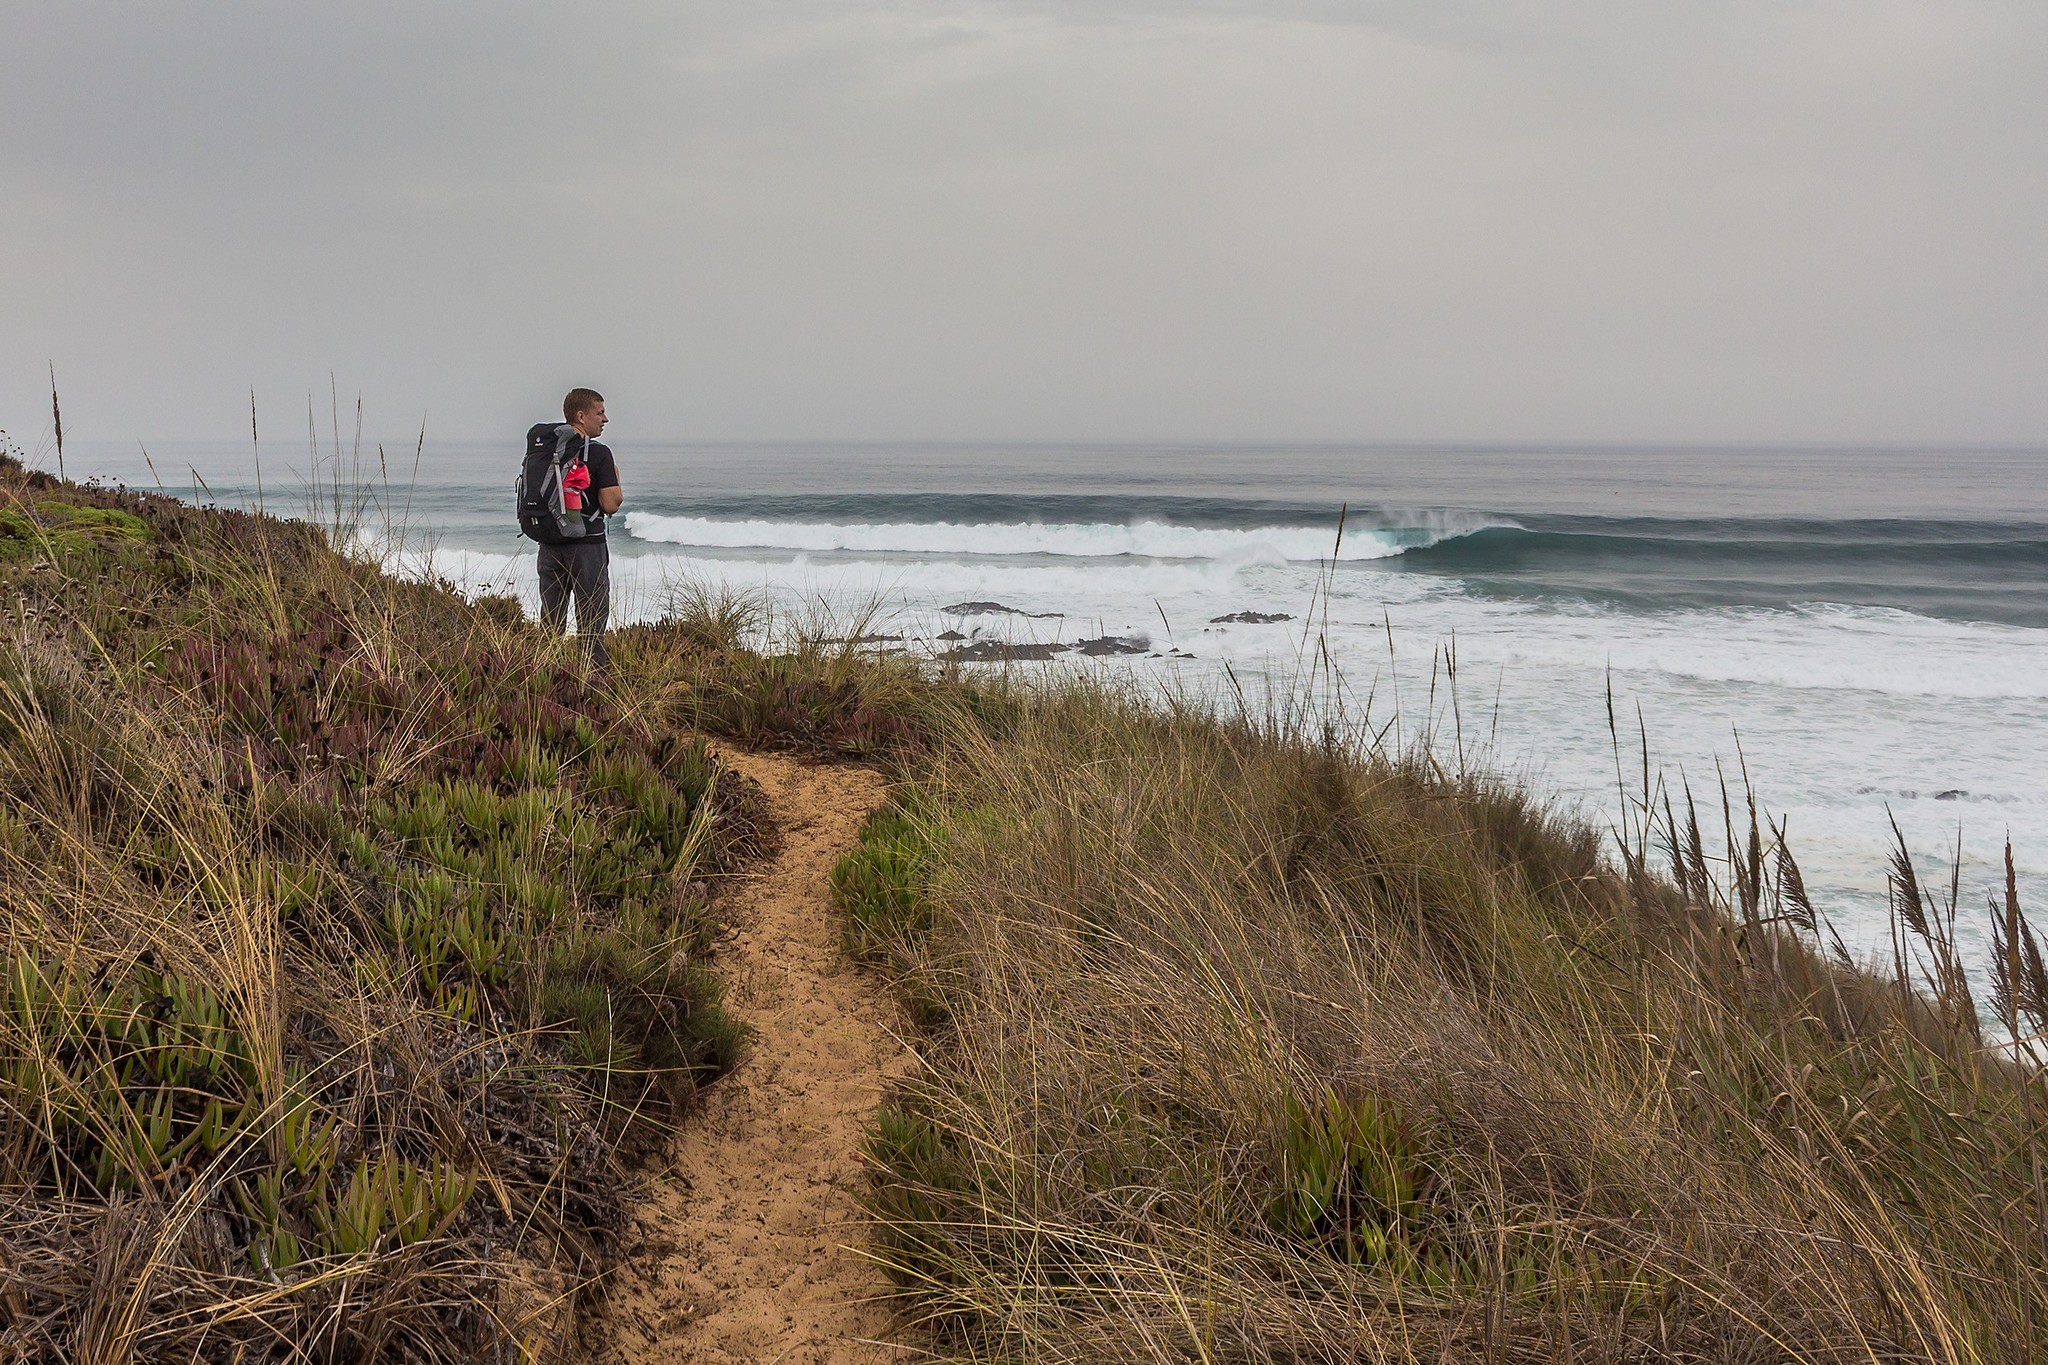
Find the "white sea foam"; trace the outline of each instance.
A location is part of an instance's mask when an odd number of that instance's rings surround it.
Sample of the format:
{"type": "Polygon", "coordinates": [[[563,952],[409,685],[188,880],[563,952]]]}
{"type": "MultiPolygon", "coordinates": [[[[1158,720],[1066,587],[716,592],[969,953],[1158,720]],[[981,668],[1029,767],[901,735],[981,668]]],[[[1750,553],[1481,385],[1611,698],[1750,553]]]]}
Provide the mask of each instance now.
{"type": "MultiPolygon", "coordinates": [[[[1647,614],[1496,599],[1464,593],[1452,579],[1375,572],[1339,580],[1332,607],[1316,628],[1355,662],[1383,649],[1388,610],[1397,613],[1394,623],[1458,638],[1466,654],[1519,670],[1575,669],[1709,685],[1934,699],[2048,701],[2048,629],[1938,620],[1895,610],[1862,607],[1702,608],[1647,614]]],[[[1003,561],[956,555],[913,560],[880,556],[713,559],[659,552],[614,557],[615,613],[622,620],[659,615],[671,584],[683,578],[715,578],[736,587],[849,605],[873,602],[935,632],[954,625],[1008,638],[1052,638],[1062,630],[1111,631],[1164,627],[1193,637],[1215,617],[1247,609],[1299,613],[1312,589],[1313,567],[1252,560],[1003,561]],[[1031,616],[942,619],[940,607],[967,600],[997,601],[1031,616]]],[[[466,590],[509,592],[532,604],[537,597],[531,556],[445,549],[435,552],[431,570],[466,590]]],[[[1211,649],[1239,654],[1267,649],[1301,627],[1234,626],[1212,632],[1211,649]]]]}
{"type": "Polygon", "coordinates": [[[1243,529],[1170,525],[1154,521],[1117,523],[919,522],[833,523],[750,519],[731,520],[634,512],[625,517],[626,528],[635,539],[695,548],[825,553],[844,552],[918,556],[1043,556],[1092,559],[1124,557],[1175,560],[1211,560],[1230,564],[1304,562],[1329,559],[1335,547],[1341,560],[1362,561],[1383,558],[1502,523],[1438,512],[1414,527],[1349,530],[1338,548],[1333,528],[1270,526],[1243,529]]]}
{"type": "MultiPolygon", "coordinates": [[[[1470,649],[1482,646],[1511,667],[1574,667],[1709,685],[1778,689],[1798,693],[1860,693],[1918,699],[2048,701],[2048,629],[1947,621],[1895,610],[1863,607],[1697,608],[1644,614],[1592,607],[1560,607],[1440,593],[1430,603],[1427,614],[1470,649]]],[[[1338,606],[1349,628],[1366,638],[1381,630],[1384,597],[1344,584],[1338,606]]]]}
{"type": "MultiPolygon", "coordinates": [[[[1690,608],[1643,612],[1468,591],[1457,579],[1360,563],[1345,569],[1305,623],[1320,572],[1314,563],[1274,557],[1134,554],[1088,532],[1093,552],[1028,558],[929,548],[944,538],[921,527],[875,538],[923,543],[919,549],[844,549],[816,537],[818,548],[722,546],[705,555],[624,540],[614,545],[615,620],[649,619],[662,611],[669,586],[685,576],[769,595],[789,615],[877,603],[910,650],[945,648],[938,635],[1069,643],[1099,635],[1147,635],[1162,654],[1175,644],[1198,657],[1094,660],[1074,666],[1128,669],[1219,689],[1226,661],[1241,681],[1285,687],[1305,649],[1323,643],[1357,699],[1372,699],[1374,729],[1400,710],[1399,735],[1433,723],[1440,737],[1461,729],[1499,764],[1582,803],[1603,824],[1616,807],[1605,693],[1610,678],[1623,718],[1641,704],[1655,764],[1689,773],[1703,799],[1714,802],[1716,760],[1733,776],[1745,765],[1770,810],[1788,816],[1810,887],[1856,946],[1880,941],[1889,822],[1895,815],[1917,850],[1949,850],[1963,821],[1966,886],[1995,873],[2007,830],[2014,836],[2023,898],[2048,894],[2048,789],[2037,758],[2048,741],[2048,630],[1949,621],[1870,607],[1690,608]],[[1453,715],[1438,652],[1455,638],[1462,709],[1453,715]],[[1045,616],[945,613],[945,606],[982,600],[1045,616]],[[1249,610],[1295,616],[1273,624],[1214,623],[1214,618],[1249,610]]],[[[535,607],[533,555],[441,549],[432,571],[469,590],[510,591],[535,607]]],[[[787,528],[767,538],[793,542],[813,533],[787,528]]]]}

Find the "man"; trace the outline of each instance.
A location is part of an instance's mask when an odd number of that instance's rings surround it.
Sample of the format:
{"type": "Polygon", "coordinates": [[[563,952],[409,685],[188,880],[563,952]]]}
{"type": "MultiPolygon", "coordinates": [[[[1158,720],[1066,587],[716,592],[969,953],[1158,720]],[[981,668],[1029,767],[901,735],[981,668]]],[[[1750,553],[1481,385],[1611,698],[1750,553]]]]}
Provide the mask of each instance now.
{"type": "Polygon", "coordinates": [[[565,630],[570,596],[575,599],[578,638],[592,664],[602,669],[608,662],[602,636],[608,621],[610,597],[607,517],[618,512],[623,499],[612,451],[596,440],[608,422],[604,398],[593,389],[573,388],[562,402],[565,421],[585,438],[583,456],[588,478],[565,479],[564,486],[580,496],[587,531],[581,539],[538,547],[538,570],[542,623],[557,634],[565,630]]]}

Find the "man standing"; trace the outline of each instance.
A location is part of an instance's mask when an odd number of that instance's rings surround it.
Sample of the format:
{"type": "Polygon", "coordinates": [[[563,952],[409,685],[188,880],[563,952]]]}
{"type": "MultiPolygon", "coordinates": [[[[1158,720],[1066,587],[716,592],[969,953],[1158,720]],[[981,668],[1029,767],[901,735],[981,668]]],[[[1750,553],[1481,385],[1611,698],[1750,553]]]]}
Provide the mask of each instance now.
{"type": "Polygon", "coordinates": [[[586,528],[583,538],[538,547],[538,569],[542,624],[553,633],[565,631],[570,596],[575,599],[578,638],[592,664],[601,669],[608,663],[603,638],[610,607],[609,555],[606,531],[608,516],[619,511],[623,497],[612,452],[597,440],[608,421],[603,397],[590,388],[574,388],[564,397],[564,420],[584,438],[582,465],[563,480],[563,487],[580,500],[586,528]]]}

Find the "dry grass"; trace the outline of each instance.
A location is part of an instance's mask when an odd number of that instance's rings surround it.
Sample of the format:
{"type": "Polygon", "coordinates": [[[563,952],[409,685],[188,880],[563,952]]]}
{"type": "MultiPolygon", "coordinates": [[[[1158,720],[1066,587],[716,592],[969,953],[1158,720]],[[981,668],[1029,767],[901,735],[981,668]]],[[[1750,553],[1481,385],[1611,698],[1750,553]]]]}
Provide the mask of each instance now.
{"type": "Polygon", "coordinates": [[[903,792],[836,876],[854,951],[893,972],[924,1031],[925,1068],[882,1107],[873,1136],[875,1255],[940,1352],[965,1360],[2019,1361],[2048,1355],[2041,1081],[2030,1052],[1997,1041],[2048,1031],[2048,970],[2014,894],[1995,907],[1994,998],[1974,1001],[1955,952],[1956,895],[1894,867],[1894,954],[1875,971],[1838,954],[1779,835],[1746,805],[1644,800],[1610,860],[1597,837],[1510,788],[1345,744],[1308,703],[1236,722],[1078,681],[1040,694],[881,659],[856,629],[800,631],[782,655],[758,654],[759,604],[696,591],[662,622],[617,633],[614,687],[597,686],[501,602],[474,606],[337,555],[310,529],[75,488],[5,467],[0,482],[0,1359],[507,1359],[567,1349],[575,1300],[603,1264],[633,1146],[740,1042],[704,966],[715,924],[696,885],[746,850],[746,805],[688,732],[894,762],[903,792]]]}
{"type": "Polygon", "coordinates": [[[997,690],[963,686],[956,671],[936,674],[875,647],[869,633],[873,609],[855,613],[851,623],[823,608],[779,620],[769,600],[713,583],[685,580],[671,585],[663,618],[613,631],[607,638],[615,670],[649,713],[677,726],[724,736],[755,746],[804,750],[822,757],[874,759],[892,753],[927,750],[935,741],[934,720],[964,705],[986,711],[1006,704],[997,690]]]}
{"type": "MultiPolygon", "coordinates": [[[[1617,870],[1594,836],[1509,789],[1249,722],[1226,723],[1080,684],[1017,709],[1000,733],[964,714],[912,769],[903,809],[880,821],[839,877],[857,946],[891,961],[928,1031],[925,1070],[884,1107],[874,1138],[876,1258],[958,1359],[1288,1361],[1391,1360],[2018,1361],[2048,1350],[2048,1291],[2038,1187],[2039,1077],[1984,1046],[1937,909],[1902,889],[1900,980],[1854,969],[1825,951],[1788,854],[1725,823],[1730,854],[1718,879],[1682,817],[1637,829],[1617,870]],[[1660,843],[1677,861],[1676,885],[1647,866],[1660,843]]],[[[2045,1023],[2024,981],[2000,1008],[2018,1030],[2045,1023]]],[[[2023,977],[2033,942],[2015,908],[2005,932],[2023,977]]]]}
{"type": "Polygon", "coordinates": [[[559,1357],[623,1211],[632,1157],[700,1081],[732,1064],[744,1030],[721,1011],[707,958],[717,931],[704,884],[751,843],[745,795],[699,744],[526,628],[516,608],[390,579],[306,526],[67,485],[0,460],[0,1209],[0,1360],[461,1360],[559,1357]]]}

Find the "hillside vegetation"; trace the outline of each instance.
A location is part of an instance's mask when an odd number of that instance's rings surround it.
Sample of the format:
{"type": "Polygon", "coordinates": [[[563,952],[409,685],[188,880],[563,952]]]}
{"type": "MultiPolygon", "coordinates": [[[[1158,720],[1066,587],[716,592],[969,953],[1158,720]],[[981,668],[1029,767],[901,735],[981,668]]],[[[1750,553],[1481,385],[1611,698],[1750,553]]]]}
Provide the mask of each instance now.
{"type": "Polygon", "coordinates": [[[2048,1100],[2030,1056],[1987,1043],[2048,1028],[2048,975],[2014,896],[1990,908],[1999,945],[1996,1000],[1974,1003],[1955,951],[1956,888],[1923,889],[1903,853],[1893,870],[1896,960],[1874,971],[1853,964],[1809,903],[1792,856],[1754,812],[1723,809],[1711,842],[1691,809],[1636,812],[1628,848],[1606,858],[1596,833],[1501,785],[1244,716],[1233,723],[1080,683],[1016,707],[1002,724],[960,711],[838,874],[850,946],[891,971],[926,1031],[924,1069],[882,1108],[871,1144],[876,1252],[911,1313],[959,1360],[2013,1362],[2048,1358],[2042,1124],[2048,1100]]]}
{"type": "Polygon", "coordinates": [[[1904,849],[1892,870],[1895,951],[1885,963],[1853,963],[1808,900],[1789,848],[1750,806],[1644,805],[1616,843],[1520,790],[1282,717],[1219,714],[1079,678],[1052,687],[887,659],[820,633],[763,656],[758,603],[682,590],[665,620],[616,632],[611,681],[594,680],[504,603],[391,579],[305,527],[0,469],[0,1359],[515,1359],[575,1355],[577,1310],[614,1256],[635,1163],[742,1049],[746,1030],[718,1004],[716,885],[762,846],[753,800],[700,736],[881,765],[897,792],[834,873],[847,949],[893,982],[917,1027],[922,1066],[881,1101],[869,1139],[869,1253],[919,1350],[958,1361],[2015,1361],[2048,1358],[2047,1095],[2026,1040],[2048,1031],[2048,969],[2013,893],[1994,905],[1994,991],[1974,1000],[1955,950],[1958,886],[1923,888],[1904,849]]]}
{"type": "Polygon", "coordinates": [[[744,1039],[705,962],[717,929],[703,881],[745,856],[752,838],[745,796],[698,740],[587,678],[568,654],[539,640],[510,602],[473,605],[342,556],[306,525],[69,485],[0,464],[0,1359],[485,1359],[555,1352],[621,1215],[629,1159],[698,1083],[731,1066],[744,1039]]]}

